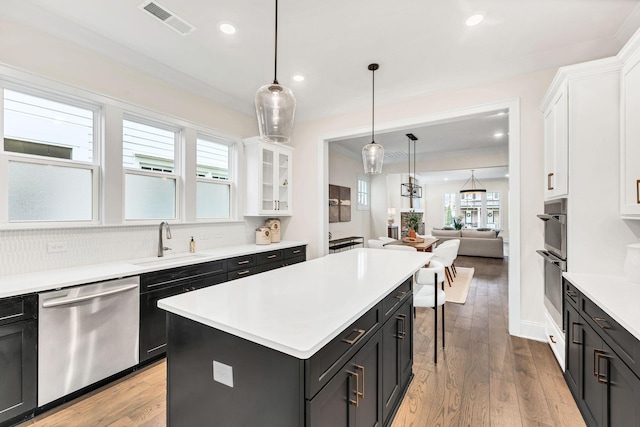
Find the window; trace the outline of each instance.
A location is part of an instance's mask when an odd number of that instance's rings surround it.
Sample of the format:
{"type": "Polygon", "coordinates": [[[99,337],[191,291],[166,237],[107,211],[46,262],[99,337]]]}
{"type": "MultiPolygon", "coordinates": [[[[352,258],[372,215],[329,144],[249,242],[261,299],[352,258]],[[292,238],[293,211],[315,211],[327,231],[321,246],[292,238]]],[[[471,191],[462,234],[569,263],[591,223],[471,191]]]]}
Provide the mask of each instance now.
{"type": "Polygon", "coordinates": [[[28,93],[4,88],[4,101],[3,152],[8,172],[8,222],[47,221],[51,222],[72,221],[97,221],[99,193],[98,176],[98,162],[94,155],[97,143],[95,139],[98,107],[62,97],[54,100],[52,96],[38,93],[28,93]]]}
{"type": "Polygon", "coordinates": [[[485,228],[500,229],[501,219],[501,201],[499,192],[489,192],[485,193],[444,193],[444,225],[448,227],[453,227],[455,218],[457,217],[458,205],[459,203],[459,213],[462,217],[462,223],[465,228],[485,228]]]}
{"type": "Polygon", "coordinates": [[[230,168],[230,144],[205,136],[199,136],[196,141],[197,165],[196,169],[197,185],[196,215],[198,219],[228,219],[231,215],[230,205],[231,193],[230,168]]]}
{"type": "Polygon", "coordinates": [[[357,196],[357,210],[365,211],[370,209],[370,180],[368,176],[362,175],[358,175],[357,180],[358,189],[357,196]]]}
{"type": "Polygon", "coordinates": [[[444,225],[448,227],[454,227],[453,220],[456,216],[456,197],[457,193],[444,193],[444,225]]]}
{"type": "Polygon", "coordinates": [[[176,167],[176,159],[178,131],[158,124],[143,123],[132,119],[124,119],[123,124],[123,166],[125,170],[125,179],[124,188],[125,196],[124,207],[126,220],[165,219],[176,219],[178,215],[176,210],[179,172],[176,167]]]}

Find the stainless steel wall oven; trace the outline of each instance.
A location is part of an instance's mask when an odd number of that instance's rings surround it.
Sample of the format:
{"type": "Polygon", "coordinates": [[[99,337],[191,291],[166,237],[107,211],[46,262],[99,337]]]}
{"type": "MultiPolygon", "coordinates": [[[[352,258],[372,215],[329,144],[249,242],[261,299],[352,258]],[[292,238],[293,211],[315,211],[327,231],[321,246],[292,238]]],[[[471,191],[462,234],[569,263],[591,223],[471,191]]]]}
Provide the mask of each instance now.
{"type": "Polygon", "coordinates": [[[545,202],[544,214],[537,216],[544,221],[544,233],[545,237],[544,246],[544,250],[537,251],[543,258],[545,262],[544,267],[544,303],[552,318],[560,330],[565,330],[563,321],[564,301],[562,290],[562,273],[567,271],[567,199],[564,198],[545,202]]]}

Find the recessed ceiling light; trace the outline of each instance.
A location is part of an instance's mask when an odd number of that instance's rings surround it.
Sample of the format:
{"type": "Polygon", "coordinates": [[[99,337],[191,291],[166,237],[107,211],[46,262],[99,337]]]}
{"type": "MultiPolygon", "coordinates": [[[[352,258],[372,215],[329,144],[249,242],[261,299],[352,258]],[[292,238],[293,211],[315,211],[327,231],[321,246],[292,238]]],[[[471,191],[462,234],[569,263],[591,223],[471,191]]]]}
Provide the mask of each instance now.
{"type": "Polygon", "coordinates": [[[506,175],[505,173],[505,177],[509,177],[509,176],[508,172],[506,175]]]}
{"type": "Polygon", "coordinates": [[[473,26],[477,25],[484,20],[484,16],[480,14],[477,14],[470,17],[466,20],[466,25],[469,26],[473,26]]]}
{"type": "Polygon", "coordinates": [[[299,82],[303,81],[305,79],[303,75],[297,74],[293,76],[293,80],[299,82]]]}
{"type": "Polygon", "coordinates": [[[501,132],[496,132],[494,135],[495,138],[499,138],[503,136],[505,134],[501,132]]]}
{"type": "Polygon", "coordinates": [[[232,23],[228,22],[223,22],[219,24],[219,29],[224,33],[229,35],[237,33],[236,32],[236,28],[232,23]]]}

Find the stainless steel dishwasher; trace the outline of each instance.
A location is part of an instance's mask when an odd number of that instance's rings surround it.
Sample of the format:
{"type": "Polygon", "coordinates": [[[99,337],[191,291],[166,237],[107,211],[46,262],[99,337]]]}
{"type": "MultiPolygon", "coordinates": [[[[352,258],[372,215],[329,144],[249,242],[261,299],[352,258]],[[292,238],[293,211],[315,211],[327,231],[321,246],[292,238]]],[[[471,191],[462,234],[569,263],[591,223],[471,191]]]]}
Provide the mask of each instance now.
{"type": "Polygon", "coordinates": [[[38,375],[38,406],[41,406],[133,366],[137,364],[139,359],[138,347],[139,333],[139,277],[134,277],[103,282],[75,287],[39,294],[38,375]]]}

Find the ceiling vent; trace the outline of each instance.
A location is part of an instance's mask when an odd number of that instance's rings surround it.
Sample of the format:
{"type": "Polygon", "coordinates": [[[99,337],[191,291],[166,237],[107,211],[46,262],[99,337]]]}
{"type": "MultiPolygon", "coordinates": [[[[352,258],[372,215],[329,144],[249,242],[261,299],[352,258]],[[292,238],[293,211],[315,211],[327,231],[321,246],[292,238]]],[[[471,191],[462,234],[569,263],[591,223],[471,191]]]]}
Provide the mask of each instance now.
{"type": "Polygon", "coordinates": [[[194,31],[195,27],[179,17],[166,8],[153,1],[146,1],[139,5],[139,8],[145,11],[161,21],[165,24],[182,35],[187,35],[194,31]]]}

